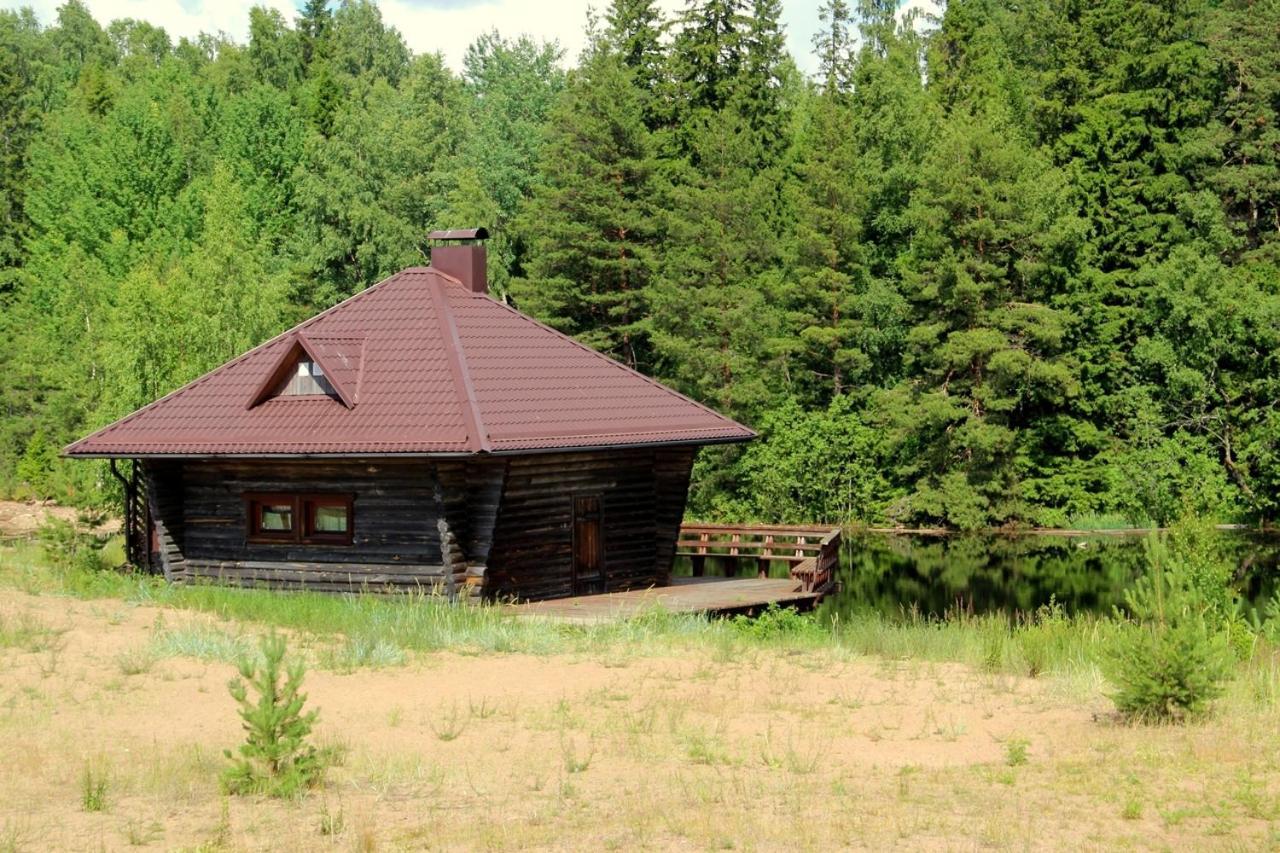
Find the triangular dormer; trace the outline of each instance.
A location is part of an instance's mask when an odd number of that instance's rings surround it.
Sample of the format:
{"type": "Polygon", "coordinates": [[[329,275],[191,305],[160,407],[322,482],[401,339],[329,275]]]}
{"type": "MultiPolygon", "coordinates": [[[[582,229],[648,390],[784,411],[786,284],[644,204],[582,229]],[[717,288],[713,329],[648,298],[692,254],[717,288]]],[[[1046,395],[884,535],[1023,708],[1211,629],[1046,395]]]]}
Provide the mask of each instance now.
{"type": "Polygon", "coordinates": [[[351,409],[356,405],[364,343],[364,338],[310,337],[298,331],[268,373],[250,400],[246,408],[251,409],[268,400],[280,398],[307,398],[328,397],[351,409]]]}

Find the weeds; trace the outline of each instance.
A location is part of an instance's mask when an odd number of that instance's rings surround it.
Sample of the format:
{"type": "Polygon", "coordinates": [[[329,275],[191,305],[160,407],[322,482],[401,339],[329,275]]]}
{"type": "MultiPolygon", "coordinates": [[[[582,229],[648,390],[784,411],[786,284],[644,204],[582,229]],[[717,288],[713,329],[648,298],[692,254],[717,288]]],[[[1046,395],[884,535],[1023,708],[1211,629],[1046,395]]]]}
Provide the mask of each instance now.
{"type": "Polygon", "coordinates": [[[438,722],[433,720],[431,724],[433,730],[439,740],[449,742],[458,738],[465,730],[469,722],[469,717],[463,714],[456,703],[452,703],[447,712],[442,713],[438,722]]]}
{"type": "Polygon", "coordinates": [[[13,648],[32,653],[44,652],[57,643],[61,632],[50,628],[28,613],[23,613],[16,616],[9,616],[0,612],[0,649],[13,648]]]}
{"type": "Polygon", "coordinates": [[[157,658],[172,657],[187,657],[203,661],[214,661],[234,664],[253,656],[254,652],[251,640],[242,634],[234,632],[230,629],[205,623],[197,623],[173,629],[160,628],[151,643],[150,653],[157,658]]]}
{"type": "Polygon", "coordinates": [[[318,829],[320,835],[328,837],[341,835],[345,828],[345,819],[343,810],[340,805],[336,813],[330,813],[327,803],[322,803],[318,829]]]}
{"type": "Polygon", "coordinates": [[[105,811],[107,807],[108,776],[102,761],[97,760],[91,760],[86,762],[81,775],[81,805],[84,811],[92,813],[105,811]]]}
{"type": "Polygon", "coordinates": [[[394,644],[385,640],[367,637],[349,638],[337,647],[323,649],[319,656],[319,665],[325,669],[347,674],[363,667],[378,669],[405,665],[406,658],[405,651],[394,644]]]}
{"type": "Polygon", "coordinates": [[[581,752],[572,736],[562,732],[560,742],[562,761],[565,772],[569,774],[576,774],[584,772],[589,768],[594,757],[595,751],[594,742],[591,742],[585,753],[581,752]]]}
{"type": "Polygon", "coordinates": [[[1028,760],[1028,754],[1029,742],[1023,738],[1011,738],[1005,742],[1005,763],[1010,767],[1017,767],[1026,764],[1028,760]]]}
{"type": "Polygon", "coordinates": [[[135,819],[130,819],[126,822],[123,832],[126,842],[131,846],[139,847],[155,844],[164,834],[163,825],[157,821],[152,821],[145,823],[135,819]]]}
{"type": "Polygon", "coordinates": [[[123,675],[134,676],[149,672],[156,662],[156,655],[151,647],[142,647],[125,651],[117,654],[116,659],[117,666],[123,675]]]}

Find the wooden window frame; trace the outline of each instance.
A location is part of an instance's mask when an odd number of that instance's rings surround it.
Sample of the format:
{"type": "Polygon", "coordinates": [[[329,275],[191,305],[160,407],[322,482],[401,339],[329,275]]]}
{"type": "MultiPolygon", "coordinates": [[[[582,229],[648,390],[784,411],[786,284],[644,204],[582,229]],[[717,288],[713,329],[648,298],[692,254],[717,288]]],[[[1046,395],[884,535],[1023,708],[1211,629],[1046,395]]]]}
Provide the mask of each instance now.
{"type": "Polygon", "coordinates": [[[297,541],[300,522],[296,495],[284,493],[246,493],[244,497],[246,504],[246,513],[248,525],[247,541],[254,543],[268,544],[289,543],[297,541]],[[269,505],[289,505],[291,509],[292,528],[287,531],[264,531],[261,526],[262,510],[269,505]]]}
{"type": "Polygon", "coordinates": [[[349,494],[311,494],[299,496],[302,523],[300,533],[303,544],[334,544],[348,546],[352,544],[354,522],[353,497],[349,494]],[[341,507],[345,509],[347,522],[345,531],[338,533],[315,531],[315,509],[322,506],[327,507],[341,507]]]}
{"type": "Polygon", "coordinates": [[[256,493],[250,492],[243,495],[246,507],[247,531],[246,541],[255,544],[284,544],[349,546],[353,543],[354,523],[354,496],[348,493],[256,493]],[[339,506],[345,508],[347,516],[347,531],[340,533],[318,532],[314,530],[314,513],[317,506],[339,506]],[[287,504],[291,506],[293,523],[291,531],[262,531],[261,526],[261,514],[264,506],[287,504]]]}

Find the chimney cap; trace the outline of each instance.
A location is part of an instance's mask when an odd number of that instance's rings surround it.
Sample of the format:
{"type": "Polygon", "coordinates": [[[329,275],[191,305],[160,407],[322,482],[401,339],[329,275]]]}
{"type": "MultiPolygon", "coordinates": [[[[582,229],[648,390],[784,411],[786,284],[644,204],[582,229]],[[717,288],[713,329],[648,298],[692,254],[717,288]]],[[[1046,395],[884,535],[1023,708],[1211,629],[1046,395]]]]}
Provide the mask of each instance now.
{"type": "Polygon", "coordinates": [[[468,229],[460,229],[438,230],[430,232],[428,238],[432,240],[449,241],[478,240],[483,240],[489,237],[487,229],[483,227],[468,229]]]}

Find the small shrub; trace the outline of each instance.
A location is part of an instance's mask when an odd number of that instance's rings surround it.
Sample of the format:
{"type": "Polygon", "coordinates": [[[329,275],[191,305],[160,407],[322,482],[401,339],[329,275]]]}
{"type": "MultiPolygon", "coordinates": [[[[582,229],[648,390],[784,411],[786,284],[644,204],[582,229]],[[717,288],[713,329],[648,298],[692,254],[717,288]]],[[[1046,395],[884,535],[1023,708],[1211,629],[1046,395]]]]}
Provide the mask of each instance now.
{"type": "Polygon", "coordinates": [[[86,763],[81,776],[81,803],[84,810],[93,813],[105,811],[107,805],[107,799],[108,779],[105,770],[95,762],[91,761],[86,763]]]}
{"type": "Polygon", "coordinates": [[[816,637],[822,635],[822,629],[812,615],[800,613],[789,607],[781,607],[776,603],[772,603],[755,617],[740,615],[733,618],[730,623],[738,634],[746,638],[759,641],[767,641],[787,637],[816,637]]]}
{"type": "Polygon", "coordinates": [[[1203,714],[1211,701],[1221,695],[1231,662],[1225,633],[1214,625],[1213,603],[1206,600],[1197,578],[1187,571],[1185,561],[1170,561],[1166,541],[1155,533],[1146,541],[1148,572],[1126,594],[1126,605],[1131,618],[1105,661],[1108,676],[1116,688],[1113,698],[1120,712],[1131,719],[1149,721],[1180,721],[1203,714]]]}
{"type": "Polygon", "coordinates": [[[984,671],[990,673],[998,673],[1004,670],[1007,646],[1009,639],[1008,633],[1004,626],[994,623],[985,626],[981,633],[982,649],[981,667],[984,671]]]}
{"type": "Polygon", "coordinates": [[[261,661],[246,658],[239,663],[239,676],[228,683],[229,692],[239,705],[247,740],[236,751],[224,751],[233,764],[224,771],[222,779],[225,790],[232,794],[260,793],[279,797],[296,795],[321,781],[325,766],[323,755],[307,741],[319,713],[315,710],[302,712],[307,696],[299,691],[306,671],[301,660],[285,665],[286,642],[282,636],[272,633],[261,640],[261,661]],[[256,694],[256,700],[248,696],[250,686],[256,694]]]}
{"type": "Polygon", "coordinates": [[[109,538],[82,532],[71,522],[50,516],[37,534],[42,548],[49,559],[60,568],[83,572],[97,572],[103,568],[102,553],[109,538]]]}
{"type": "Polygon", "coordinates": [[[1038,608],[1034,616],[1021,626],[1016,636],[1027,676],[1035,678],[1043,674],[1059,661],[1069,640],[1071,623],[1062,606],[1054,598],[1049,603],[1038,608]]]}

